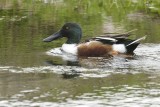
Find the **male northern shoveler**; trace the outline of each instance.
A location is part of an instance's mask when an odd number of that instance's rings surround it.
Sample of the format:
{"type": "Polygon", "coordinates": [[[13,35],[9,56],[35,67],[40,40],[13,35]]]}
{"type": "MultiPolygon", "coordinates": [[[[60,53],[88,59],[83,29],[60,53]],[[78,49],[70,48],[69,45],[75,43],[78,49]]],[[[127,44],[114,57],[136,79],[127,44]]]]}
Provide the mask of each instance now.
{"type": "Polygon", "coordinates": [[[67,53],[73,54],[74,55],[92,57],[102,57],[110,55],[113,55],[121,53],[126,54],[132,54],[133,52],[139,44],[141,40],[145,39],[145,36],[141,38],[134,40],[128,39],[129,34],[120,34],[112,36],[102,36],[96,37],[89,39],[82,43],[80,43],[80,40],[82,36],[82,32],[81,28],[78,24],[74,23],[67,23],[63,25],[63,26],[59,31],[52,35],[42,40],[45,42],[50,42],[57,39],[64,37],[68,38],[67,39],[66,43],[63,44],[61,48],[61,50],[67,53]]]}

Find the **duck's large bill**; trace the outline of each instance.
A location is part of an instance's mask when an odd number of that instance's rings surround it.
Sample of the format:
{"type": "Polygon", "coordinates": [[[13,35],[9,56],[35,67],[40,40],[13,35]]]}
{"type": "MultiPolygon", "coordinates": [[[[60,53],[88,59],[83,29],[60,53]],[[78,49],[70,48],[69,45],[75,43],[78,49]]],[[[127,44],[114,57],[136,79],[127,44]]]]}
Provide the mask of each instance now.
{"type": "Polygon", "coordinates": [[[44,39],[43,38],[43,42],[50,42],[57,39],[62,38],[61,34],[59,33],[61,32],[57,32],[52,35],[44,39]]]}

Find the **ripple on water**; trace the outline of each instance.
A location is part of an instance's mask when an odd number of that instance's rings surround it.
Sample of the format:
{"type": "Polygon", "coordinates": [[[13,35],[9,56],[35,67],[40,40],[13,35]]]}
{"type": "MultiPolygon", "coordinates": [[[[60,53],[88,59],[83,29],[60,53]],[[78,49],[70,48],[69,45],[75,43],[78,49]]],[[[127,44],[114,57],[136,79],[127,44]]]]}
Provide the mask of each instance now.
{"type": "Polygon", "coordinates": [[[68,73],[73,74],[77,73],[81,75],[79,76],[86,77],[105,77],[111,74],[112,73],[126,73],[153,72],[159,72],[160,68],[160,45],[158,44],[142,44],[144,45],[140,45],[135,52],[137,54],[132,58],[128,58],[121,56],[116,56],[112,58],[106,59],[108,58],[92,58],[82,59],[80,62],[81,66],[69,66],[65,65],[47,66],[29,67],[23,68],[21,67],[5,66],[0,67],[0,70],[3,71],[7,71],[15,73],[33,73],[37,72],[42,73],[52,72],[54,73],[61,74],[68,73]]]}
{"type": "MultiPolygon", "coordinates": [[[[0,67],[0,70],[6,72],[6,71],[14,73],[48,73],[62,74],[68,78],[69,78],[70,74],[73,75],[75,74],[83,78],[90,78],[90,80],[97,78],[101,78],[108,77],[101,83],[99,88],[94,88],[87,92],[82,92],[75,96],[68,91],[64,90],[55,95],[52,91],[45,91],[41,93],[41,86],[34,89],[23,90],[18,93],[14,95],[9,99],[5,100],[5,98],[1,98],[0,105],[6,107],[10,106],[14,107],[21,106],[30,106],[51,107],[56,106],[60,107],[67,106],[71,107],[78,106],[88,106],[86,107],[96,106],[100,107],[107,106],[117,106],[121,105],[121,107],[132,106],[132,107],[139,106],[160,106],[160,89],[159,85],[160,69],[160,58],[159,54],[160,46],[159,44],[144,44],[139,46],[135,52],[137,54],[133,58],[129,58],[118,56],[109,59],[99,58],[91,58],[85,59],[81,62],[85,62],[80,66],[69,66],[65,65],[47,66],[32,67],[28,67],[22,68],[24,67],[4,66],[0,67]],[[141,76],[130,79],[129,75],[122,76],[122,78],[115,76],[115,80],[112,75],[117,73],[122,74],[133,74],[140,73],[142,72],[150,75],[145,78],[139,79],[141,76]],[[39,99],[45,99],[49,97],[60,100],[59,102],[42,101],[39,99]],[[28,94],[35,94],[32,99],[28,100],[23,97],[28,94]],[[129,83],[125,81],[133,81],[129,83]],[[142,80],[146,78],[148,80],[142,80]],[[135,81],[136,83],[131,84],[135,81]],[[118,81],[121,83],[116,83],[118,81]],[[115,83],[114,81],[117,79],[115,83]],[[68,95],[68,97],[64,97],[68,95]]],[[[92,85],[86,87],[92,87],[92,85]]],[[[95,81],[90,81],[93,82],[95,81]]]]}

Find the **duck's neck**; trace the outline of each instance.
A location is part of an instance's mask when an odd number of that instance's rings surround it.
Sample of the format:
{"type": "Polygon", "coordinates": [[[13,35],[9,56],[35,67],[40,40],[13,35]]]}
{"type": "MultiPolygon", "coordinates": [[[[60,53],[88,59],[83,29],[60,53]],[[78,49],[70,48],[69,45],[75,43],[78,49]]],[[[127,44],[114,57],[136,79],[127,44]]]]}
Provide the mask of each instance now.
{"type": "Polygon", "coordinates": [[[71,32],[73,33],[69,34],[68,38],[67,36],[68,39],[66,43],[67,44],[76,44],[80,43],[81,37],[81,32],[71,32]]]}
{"type": "Polygon", "coordinates": [[[73,39],[69,38],[66,42],[66,44],[77,44],[81,41],[80,40],[72,38],[73,39]]]}

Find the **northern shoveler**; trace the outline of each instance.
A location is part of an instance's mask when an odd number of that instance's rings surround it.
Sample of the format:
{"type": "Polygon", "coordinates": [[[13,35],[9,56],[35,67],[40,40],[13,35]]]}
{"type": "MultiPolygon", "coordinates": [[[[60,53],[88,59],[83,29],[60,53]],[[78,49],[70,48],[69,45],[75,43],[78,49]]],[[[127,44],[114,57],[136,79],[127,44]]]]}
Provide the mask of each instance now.
{"type": "Polygon", "coordinates": [[[82,36],[82,32],[81,28],[78,24],[74,23],[65,23],[61,29],[57,32],[50,36],[42,40],[45,42],[50,42],[57,39],[64,37],[68,38],[67,39],[66,43],[63,44],[61,48],[61,51],[63,51],[67,53],[80,56],[95,57],[103,57],[111,55],[116,55],[120,53],[127,54],[132,54],[133,52],[139,44],[141,40],[145,39],[145,36],[135,40],[128,39],[129,34],[119,34],[112,36],[102,36],[96,37],[89,39],[84,42],[80,43],[80,41],[82,36]]]}

